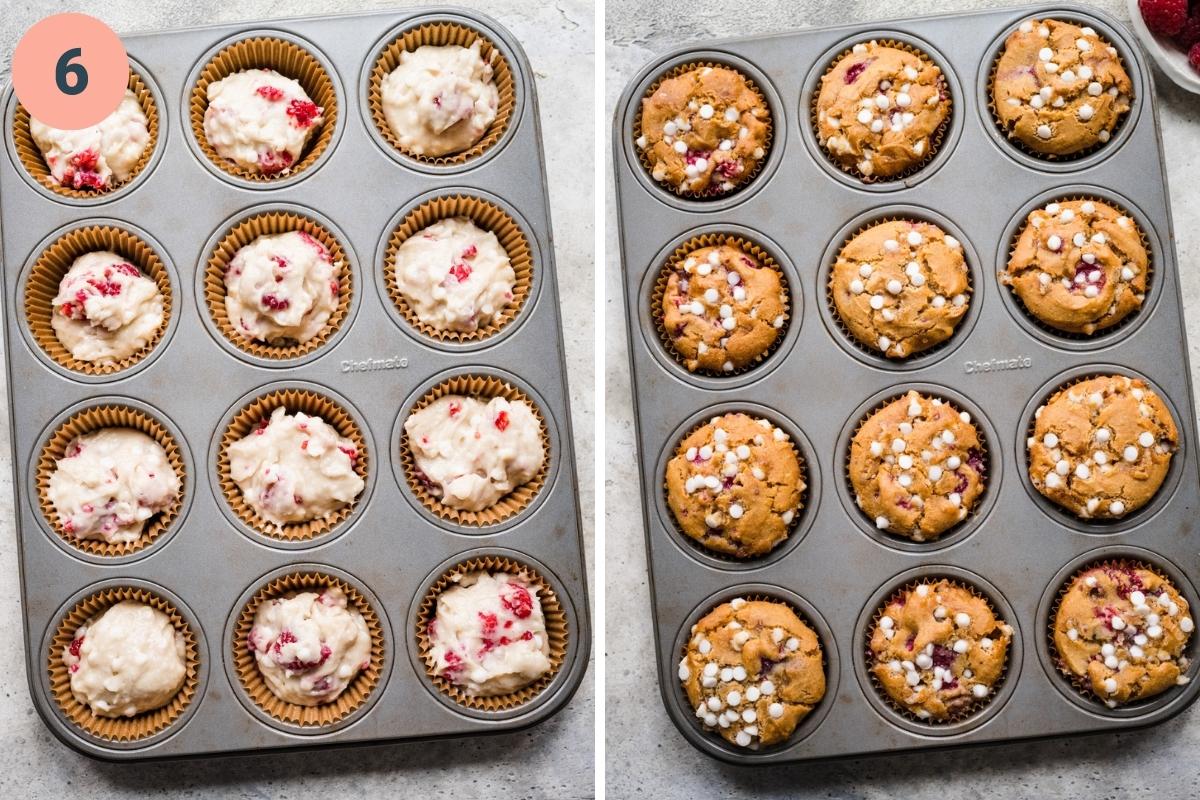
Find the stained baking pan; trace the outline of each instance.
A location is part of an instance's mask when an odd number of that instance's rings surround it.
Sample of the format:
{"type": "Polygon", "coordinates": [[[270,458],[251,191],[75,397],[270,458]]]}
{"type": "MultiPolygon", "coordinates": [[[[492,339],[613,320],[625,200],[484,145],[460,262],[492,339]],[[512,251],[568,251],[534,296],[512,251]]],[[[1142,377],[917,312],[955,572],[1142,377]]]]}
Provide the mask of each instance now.
{"type": "MultiPolygon", "coordinates": [[[[1082,565],[1119,556],[1147,563],[1171,578],[1192,605],[1198,600],[1196,430],[1171,219],[1151,73],[1131,34],[1110,16],[1082,5],[1054,4],[813,29],[758,38],[695,43],[656,58],[633,77],[616,106],[613,147],[647,552],[651,577],[658,680],[668,714],[687,740],[709,756],[740,764],[767,764],[1127,729],[1167,720],[1195,701],[1200,685],[1194,680],[1153,699],[1113,709],[1080,693],[1056,669],[1048,639],[1051,608],[1060,585],[1082,565]],[[1143,378],[1166,400],[1180,429],[1180,447],[1153,503],[1117,523],[1088,523],[1058,512],[1028,482],[1025,444],[1033,414],[1055,389],[1081,376],[1116,372],[1143,378]],[[694,623],[717,604],[734,597],[772,596],[796,608],[822,638],[828,692],[787,742],[757,749],[735,747],[702,726],[680,686],[676,668],[694,623]],[[864,413],[909,389],[944,397],[970,413],[987,442],[991,471],[975,515],[939,539],[919,544],[880,532],[855,505],[847,477],[848,442],[864,413]],[[893,590],[916,580],[942,577],[974,586],[1015,629],[1007,673],[983,711],[951,724],[925,723],[893,710],[868,678],[865,637],[874,613],[893,590]],[[735,560],[705,552],[676,528],[664,494],[664,470],[683,435],[715,414],[739,410],[772,420],[795,440],[808,467],[805,506],[788,540],[764,558],[735,560]],[[1052,200],[1083,195],[1112,200],[1146,231],[1154,275],[1142,310],[1116,329],[1087,338],[1057,335],[1032,321],[997,278],[1028,212],[1052,200]],[[947,343],[907,361],[885,360],[857,346],[834,320],[826,290],[830,265],[848,234],[873,221],[898,217],[933,221],[961,239],[973,280],[971,311],[947,343]],[[1092,26],[1115,46],[1134,82],[1133,106],[1109,143],[1079,159],[1043,160],[1017,149],[998,128],[988,107],[989,74],[1007,35],[1029,18],[1057,18],[1092,26]],[[835,57],[856,43],[876,39],[916,46],[940,65],[955,102],[937,155],[903,180],[863,183],[827,161],[817,142],[809,112],[818,81],[835,57]],[[725,376],[689,373],[658,337],[652,293],[661,270],[679,245],[701,234],[729,234],[754,242],[780,266],[787,280],[792,310],[780,343],[758,366],[725,376]],[[656,183],[639,161],[634,122],[647,89],[676,65],[695,62],[734,66],[756,83],[774,116],[773,141],[759,174],[740,189],[711,198],[683,198],[656,183]]],[[[1187,677],[1197,675],[1197,637],[1191,637],[1187,677]]]]}

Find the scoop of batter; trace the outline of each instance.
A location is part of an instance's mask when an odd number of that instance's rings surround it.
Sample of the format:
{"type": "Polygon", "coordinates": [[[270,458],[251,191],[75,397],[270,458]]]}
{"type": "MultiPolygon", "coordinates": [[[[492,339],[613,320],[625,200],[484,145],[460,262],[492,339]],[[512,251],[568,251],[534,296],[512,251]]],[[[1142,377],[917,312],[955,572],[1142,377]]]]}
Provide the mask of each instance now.
{"type": "Polygon", "coordinates": [[[127,89],[117,109],[95,126],[74,130],[55,129],[34,118],[30,118],[30,132],[45,160],[54,181],[65,188],[106,190],[129,179],[150,141],[148,119],[134,93],[127,89]]]}
{"type": "Polygon", "coordinates": [[[282,405],[247,436],[229,445],[231,476],[240,488],[247,503],[263,518],[277,525],[306,521],[324,517],[353,502],[366,485],[354,468],[359,454],[353,442],[339,435],[336,430],[322,419],[299,412],[290,416],[282,405]]]}
{"type": "Polygon", "coordinates": [[[546,458],[539,422],[528,403],[496,397],[487,402],[469,397],[449,395],[435,401],[406,419],[405,428],[421,479],[444,504],[457,509],[480,511],[490,507],[506,495],[534,478],[546,458]]]}
{"type": "Polygon", "coordinates": [[[439,156],[467,150],[477,142],[496,118],[499,94],[493,80],[493,68],[480,57],[481,43],[477,40],[468,48],[457,46],[424,46],[400,54],[399,65],[383,80],[381,88],[384,116],[402,148],[418,155],[439,156]]]}
{"type": "Polygon", "coordinates": [[[100,540],[111,544],[133,542],[141,537],[147,520],[168,508],[180,495],[180,479],[172,467],[162,446],[145,434],[129,428],[105,428],[77,437],[68,444],[64,457],[58,460],[49,480],[47,495],[56,512],[63,531],[78,540],[100,540]]]}
{"type": "Polygon", "coordinates": [[[485,325],[512,301],[515,275],[507,253],[492,232],[480,229],[467,217],[455,217],[442,220],[424,229],[401,244],[394,257],[395,275],[398,289],[406,298],[421,321],[439,330],[471,332],[485,325]]]}
{"type": "Polygon", "coordinates": [[[470,696],[494,696],[512,693],[532,683],[550,670],[550,646],[537,590],[521,577],[502,573],[472,572],[460,577],[457,585],[438,596],[436,616],[428,625],[428,634],[432,645],[427,658],[435,674],[459,686],[470,696]]]}
{"type": "Polygon", "coordinates": [[[314,706],[334,701],[370,662],[371,637],[362,614],[349,606],[345,594],[335,586],[320,593],[306,592],[263,602],[257,611],[247,644],[254,654],[261,674],[269,689],[282,701],[308,706],[314,706]]]}
{"type": "Polygon", "coordinates": [[[104,365],[113,364],[132,355],[145,346],[164,322],[164,301],[156,283],[118,255],[107,250],[83,254],[76,259],[59,284],[59,290],[53,301],[51,324],[59,340],[76,359],[104,365]]]}
{"type": "Polygon", "coordinates": [[[130,717],[162,707],[172,700],[183,685],[186,675],[186,641],[165,613],[143,603],[127,600],[115,604],[88,621],[75,632],[73,639],[63,653],[64,663],[68,666],[72,694],[81,703],[90,707],[94,714],[107,718],[130,717]]]}
{"type": "Polygon", "coordinates": [[[225,305],[230,322],[244,339],[275,344],[290,342],[305,343],[320,332],[337,306],[340,282],[335,278],[342,266],[341,261],[334,265],[328,251],[323,244],[305,232],[291,231],[280,234],[261,236],[239,249],[230,262],[224,278],[227,293],[225,305]]]}
{"type": "Polygon", "coordinates": [[[249,171],[265,175],[286,174],[299,159],[311,136],[324,121],[324,109],[316,105],[297,81],[286,77],[273,70],[251,69],[234,73],[209,85],[207,89],[208,106],[204,118],[204,130],[207,141],[218,155],[249,171]]]}

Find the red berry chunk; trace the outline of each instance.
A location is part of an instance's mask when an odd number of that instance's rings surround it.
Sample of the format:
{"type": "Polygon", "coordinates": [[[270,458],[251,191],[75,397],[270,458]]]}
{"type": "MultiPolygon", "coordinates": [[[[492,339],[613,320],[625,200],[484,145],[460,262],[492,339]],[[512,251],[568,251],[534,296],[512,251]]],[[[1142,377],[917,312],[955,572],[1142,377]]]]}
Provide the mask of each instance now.
{"type": "Polygon", "coordinates": [[[1189,51],[1188,55],[1189,63],[1195,71],[1200,72],[1200,41],[1195,44],[1193,44],[1189,51]]]}
{"type": "Polygon", "coordinates": [[[477,249],[476,245],[472,244],[462,252],[461,258],[468,259],[474,258],[477,254],[477,249]]]}
{"type": "Polygon", "coordinates": [[[450,673],[461,671],[464,666],[461,657],[456,653],[452,651],[446,651],[444,655],[445,666],[443,671],[450,673]]]}
{"type": "Polygon", "coordinates": [[[867,66],[867,62],[859,62],[850,66],[845,74],[844,80],[847,85],[852,84],[859,78],[867,66]]]}
{"type": "Polygon", "coordinates": [[[506,430],[510,422],[508,415],[506,411],[501,411],[495,419],[494,423],[496,428],[502,432],[506,430]]]}
{"type": "Polygon", "coordinates": [[[140,271],[130,263],[124,262],[112,266],[114,269],[123,274],[133,277],[140,277],[141,275],[140,271]]]}
{"type": "Polygon", "coordinates": [[[328,262],[330,260],[328,252],[323,244],[305,231],[298,231],[297,233],[304,242],[315,249],[318,253],[321,259],[328,262]]]}
{"type": "Polygon", "coordinates": [[[1138,6],[1147,26],[1153,33],[1169,37],[1178,34],[1183,27],[1188,17],[1188,0],[1139,0],[1138,6]]]}
{"type": "Polygon", "coordinates": [[[453,400],[448,406],[448,413],[450,418],[454,418],[462,411],[462,404],[453,400]]]}
{"type": "Polygon", "coordinates": [[[295,99],[290,103],[286,113],[293,118],[293,123],[298,127],[304,128],[312,125],[315,119],[321,115],[322,109],[312,102],[295,99]]]}
{"type": "Polygon", "coordinates": [[[73,657],[78,658],[80,657],[80,650],[85,638],[84,636],[80,636],[72,641],[69,646],[69,652],[73,657]]]}
{"type": "Polygon", "coordinates": [[[275,87],[266,85],[260,87],[256,90],[257,94],[268,100],[273,102],[281,100],[284,95],[283,91],[275,87]]]}
{"type": "Polygon", "coordinates": [[[498,622],[496,613],[480,612],[478,615],[481,622],[482,632],[485,636],[496,632],[498,622]]]}
{"type": "Polygon", "coordinates": [[[259,154],[259,164],[261,172],[268,175],[279,173],[289,168],[293,161],[292,155],[286,151],[278,152],[273,150],[269,150],[259,154]]]}
{"type": "Polygon", "coordinates": [[[272,310],[286,310],[290,305],[290,300],[286,298],[280,298],[268,293],[263,295],[261,301],[263,306],[272,310]]]}
{"type": "Polygon", "coordinates": [[[449,271],[449,274],[454,277],[457,282],[462,283],[471,275],[472,271],[471,267],[465,263],[461,262],[452,266],[449,271]]]}
{"type": "Polygon", "coordinates": [[[527,618],[532,614],[533,601],[529,592],[520,584],[508,583],[502,588],[500,600],[502,605],[518,618],[523,619],[527,618]]]}
{"type": "Polygon", "coordinates": [[[1076,292],[1085,291],[1087,287],[1094,286],[1098,292],[1103,289],[1106,284],[1106,276],[1098,265],[1081,261],[1076,265],[1072,290],[1076,292]]]}
{"type": "Polygon", "coordinates": [[[347,446],[340,446],[337,448],[347,456],[353,465],[357,460],[359,455],[356,448],[347,446]]]}

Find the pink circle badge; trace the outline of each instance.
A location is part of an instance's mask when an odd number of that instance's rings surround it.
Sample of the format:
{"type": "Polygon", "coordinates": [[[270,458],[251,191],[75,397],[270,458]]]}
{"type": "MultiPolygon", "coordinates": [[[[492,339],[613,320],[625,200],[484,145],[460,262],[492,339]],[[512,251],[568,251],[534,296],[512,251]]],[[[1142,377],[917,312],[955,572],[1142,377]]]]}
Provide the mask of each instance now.
{"type": "Polygon", "coordinates": [[[118,108],[128,84],[129,68],[127,54],[119,37],[106,25],[96,18],[81,13],[63,13],[47,17],[30,28],[18,43],[13,55],[12,68],[14,92],[31,116],[52,127],[69,130],[86,128],[97,124],[118,108]]]}

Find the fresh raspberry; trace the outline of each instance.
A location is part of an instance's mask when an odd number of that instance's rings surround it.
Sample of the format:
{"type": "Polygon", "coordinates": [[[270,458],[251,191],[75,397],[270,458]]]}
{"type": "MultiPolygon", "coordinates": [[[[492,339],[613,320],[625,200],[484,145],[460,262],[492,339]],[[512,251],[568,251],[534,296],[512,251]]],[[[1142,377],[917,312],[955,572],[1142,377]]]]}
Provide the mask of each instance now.
{"type": "Polygon", "coordinates": [[[285,94],[281,90],[272,86],[266,85],[258,88],[256,92],[265,99],[273,102],[281,100],[285,94]]]}
{"type": "Polygon", "coordinates": [[[533,639],[533,632],[527,630],[520,636],[520,640],[524,641],[528,641],[533,639]]]}
{"type": "Polygon", "coordinates": [[[1191,66],[1198,72],[1200,72],[1200,42],[1198,42],[1190,48],[1188,55],[1188,59],[1191,66]]]}
{"type": "Polygon", "coordinates": [[[456,653],[452,651],[446,651],[444,655],[445,666],[444,671],[450,673],[461,671],[464,666],[461,657],[456,653]]]}
{"type": "Polygon", "coordinates": [[[494,423],[496,428],[502,432],[506,430],[510,423],[508,415],[506,411],[501,411],[495,419],[494,423]]]}
{"type": "Polygon", "coordinates": [[[471,267],[465,263],[460,262],[452,266],[449,271],[449,274],[454,277],[458,283],[462,283],[471,275],[472,271],[471,267]]]}
{"type": "Polygon", "coordinates": [[[345,446],[340,446],[337,448],[347,456],[353,465],[356,462],[359,456],[357,449],[353,447],[345,446]]]}
{"type": "Polygon", "coordinates": [[[141,274],[139,270],[131,264],[123,261],[122,263],[114,265],[114,269],[123,274],[133,277],[140,277],[141,274]]]}
{"type": "Polygon", "coordinates": [[[290,305],[290,300],[286,298],[279,298],[272,294],[263,294],[261,299],[262,305],[267,308],[273,310],[286,310],[290,305]]]}
{"type": "Polygon", "coordinates": [[[725,160],[720,162],[715,168],[716,173],[726,179],[731,179],[737,176],[743,170],[739,159],[737,160],[725,160]]]}
{"type": "Polygon", "coordinates": [[[455,418],[462,410],[462,404],[456,401],[451,401],[448,406],[448,414],[450,418],[455,418]]]}
{"type": "Polygon", "coordinates": [[[102,296],[118,296],[121,292],[121,286],[113,281],[101,281],[94,279],[90,279],[86,282],[91,286],[102,296]]]}
{"type": "Polygon", "coordinates": [[[483,635],[490,635],[496,631],[498,622],[496,613],[483,612],[479,612],[478,615],[481,621],[482,631],[483,635]]]}
{"type": "Polygon", "coordinates": [[[271,256],[270,258],[277,266],[279,270],[285,270],[290,266],[286,259],[281,256],[271,256]]]}
{"type": "Polygon", "coordinates": [[[518,618],[523,619],[527,618],[532,614],[533,602],[530,594],[521,584],[507,583],[501,590],[500,600],[502,605],[518,618]]]}
{"type": "Polygon", "coordinates": [[[475,244],[471,244],[468,248],[466,248],[460,256],[464,259],[469,259],[474,258],[477,254],[477,248],[475,244]]]}
{"type": "Polygon", "coordinates": [[[315,249],[321,259],[327,262],[330,260],[328,252],[324,245],[305,231],[298,231],[298,234],[302,241],[315,249]]]}
{"type": "Polygon", "coordinates": [[[85,637],[81,636],[72,641],[69,646],[69,652],[73,657],[78,658],[80,657],[80,650],[85,637]]]}
{"type": "Polygon", "coordinates": [[[1169,37],[1174,36],[1180,32],[1186,22],[1188,14],[1188,5],[1187,0],[1139,0],[1138,7],[1149,29],[1156,34],[1169,37]]]}
{"type": "Polygon", "coordinates": [[[338,297],[340,290],[340,285],[339,281],[335,279],[330,281],[330,285],[331,293],[333,297],[338,297]]]}
{"type": "Polygon", "coordinates": [[[255,435],[260,435],[264,434],[266,430],[270,423],[269,418],[262,418],[258,424],[255,430],[255,435]]]}
{"type": "Polygon", "coordinates": [[[279,152],[271,150],[267,150],[259,155],[259,166],[263,174],[271,175],[285,171],[291,166],[293,159],[292,155],[286,151],[279,152]]]}
{"type": "Polygon", "coordinates": [[[1198,6],[1187,20],[1182,28],[1175,38],[1176,42],[1186,53],[1198,43],[1200,43],[1200,6],[1198,6]]]}
{"type": "Polygon", "coordinates": [[[305,128],[314,124],[314,120],[321,115],[322,109],[312,102],[296,99],[291,101],[287,110],[287,115],[293,118],[296,127],[305,128]]]}

